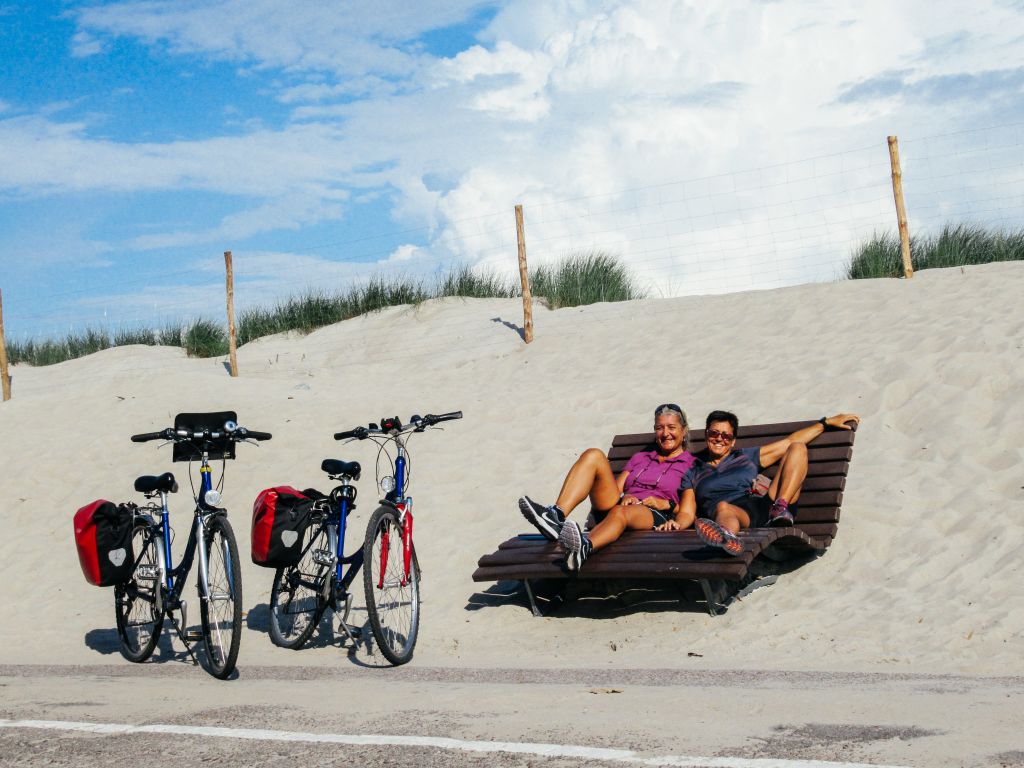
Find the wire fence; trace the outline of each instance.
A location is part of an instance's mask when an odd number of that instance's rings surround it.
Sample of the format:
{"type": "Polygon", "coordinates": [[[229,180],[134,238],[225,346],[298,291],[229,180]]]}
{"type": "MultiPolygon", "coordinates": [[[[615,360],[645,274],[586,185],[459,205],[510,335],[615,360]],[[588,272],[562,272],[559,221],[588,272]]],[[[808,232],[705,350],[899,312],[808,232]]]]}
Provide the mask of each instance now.
{"type": "MultiPolygon", "coordinates": [[[[622,261],[644,294],[654,298],[763,289],[846,278],[851,258],[872,236],[897,230],[886,138],[872,145],[766,166],[563,199],[545,191],[526,195],[500,211],[461,216],[442,209],[441,226],[397,230],[369,236],[298,245],[285,251],[251,251],[225,244],[234,254],[235,305],[239,313],[306,293],[337,294],[373,280],[383,283],[407,280],[429,288],[460,267],[498,276],[518,291],[515,203],[523,203],[529,269],[555,264],[572,254],[605,253],[622,261]]],[[[952,223],[1015,231],[1024,228],[1024,122],[941,135],[900,138],[903,183],[911,235],[929,235],[952,223]]],[[[109,284],[101,297],[87,287],[68,286],[35,296],[32,309],[12,302],[6,321],[8,343],[99,329],[180,327],[206,316],[224,325],[224,263],[218,251],[158,275],[139,273],[109,284]]],[[[420,344],[415,350],[393,347],[395,354],[431,353],[420,344]]],[[[453,342],[438,332],[433,343],[440,349],[453,342]]]]}

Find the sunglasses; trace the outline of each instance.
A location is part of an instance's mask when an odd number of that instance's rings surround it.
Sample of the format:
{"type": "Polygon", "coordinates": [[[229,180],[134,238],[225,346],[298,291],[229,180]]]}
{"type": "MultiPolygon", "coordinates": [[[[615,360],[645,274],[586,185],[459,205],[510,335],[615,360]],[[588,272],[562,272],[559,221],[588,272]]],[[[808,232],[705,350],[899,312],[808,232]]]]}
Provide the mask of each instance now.
{"type": "Polygon", "coordinates": [[[683,411],[679,405],[672,403],[665,403],[656,407],[655,412],[655,416],[664,409],[668,409],[675,412],[681,416],[683,415],[683,411]]]}
{"type": "Polygon", "coordinates": [[[705,432],[705,437],[707,441],[718,439],[724,442],[730,442],[736,438],[733,434],[720,431],[718,430],[710,429],[705,432]]]}

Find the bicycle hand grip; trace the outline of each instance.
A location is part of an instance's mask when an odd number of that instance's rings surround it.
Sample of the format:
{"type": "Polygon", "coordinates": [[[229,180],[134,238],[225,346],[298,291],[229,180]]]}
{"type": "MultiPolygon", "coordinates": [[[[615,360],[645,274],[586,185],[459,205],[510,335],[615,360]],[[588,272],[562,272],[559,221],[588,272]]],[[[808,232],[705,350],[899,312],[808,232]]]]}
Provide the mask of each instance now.
{"type": "Polygon", "coordinates": [[[238,432],[242,432],[243,436],[248,439],[253,439],[259,441],[268,440],[272,438],[272,434],[270,433],[251,430],[241,428],[238,432]]]}
{"type": "Polygon", "coordinates": [[[132,442],[144,442],[164,438],[164,432],[155,432],[153,433],[144,433],[133,435],[130,438],[132,442]]]}
{"type": "Polygon", "coordinates": [[[368,429],[365,427],[360,427],[353,429],[340,432],[334,434],[334,440],[341,440],[351,438],[365,439],[368,435],[368,429]]]}
{"type": "Polygon", "coordinates": [[[464,416],[461,411],[456,411],[437,415],[428,414],[424,419],[435,422],[460,419],[464,416]]]}

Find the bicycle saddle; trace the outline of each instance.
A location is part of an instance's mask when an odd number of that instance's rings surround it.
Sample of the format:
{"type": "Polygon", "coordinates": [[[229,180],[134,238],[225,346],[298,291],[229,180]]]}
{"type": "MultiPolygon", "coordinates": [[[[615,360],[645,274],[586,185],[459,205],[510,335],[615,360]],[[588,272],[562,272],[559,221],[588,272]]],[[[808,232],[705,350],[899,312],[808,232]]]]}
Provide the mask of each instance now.
{"type": "Polygon", "coordinates": [[[135,491],[143,493],[166,492],[172,493],[177,492],[178,486],[172,473],[167,472],[159,476],[141,476],[136,479],[134,485],[135,491]]]}
{"type": "Polygon", "coordinates": [[[355,479],[359,478],[361,470],[359,462],[346,462],[334,459],[324,459],[321,465],[321,469],[330,475],[347,477],[355,479]]]}

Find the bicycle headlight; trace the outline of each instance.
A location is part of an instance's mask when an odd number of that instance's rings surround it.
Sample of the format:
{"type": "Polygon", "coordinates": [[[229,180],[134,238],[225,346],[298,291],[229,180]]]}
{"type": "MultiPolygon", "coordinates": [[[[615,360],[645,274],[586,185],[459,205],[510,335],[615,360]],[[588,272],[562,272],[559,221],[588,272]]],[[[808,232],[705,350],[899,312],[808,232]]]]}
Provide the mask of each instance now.
{"type": "Polygon", "coordinates": [[[384,475],[380,480],[380,486],[382,490],[386,493],[390,493],[395,489],[396,485],[394,477],[388,475],[384,475]]]}
{"type": "Polygon", "coordinates": [[[204,499],[205,504],[212,507],[217,505],[222,500],[222,494],[217,490],[211,489],[205,492],[204,499]]]}

